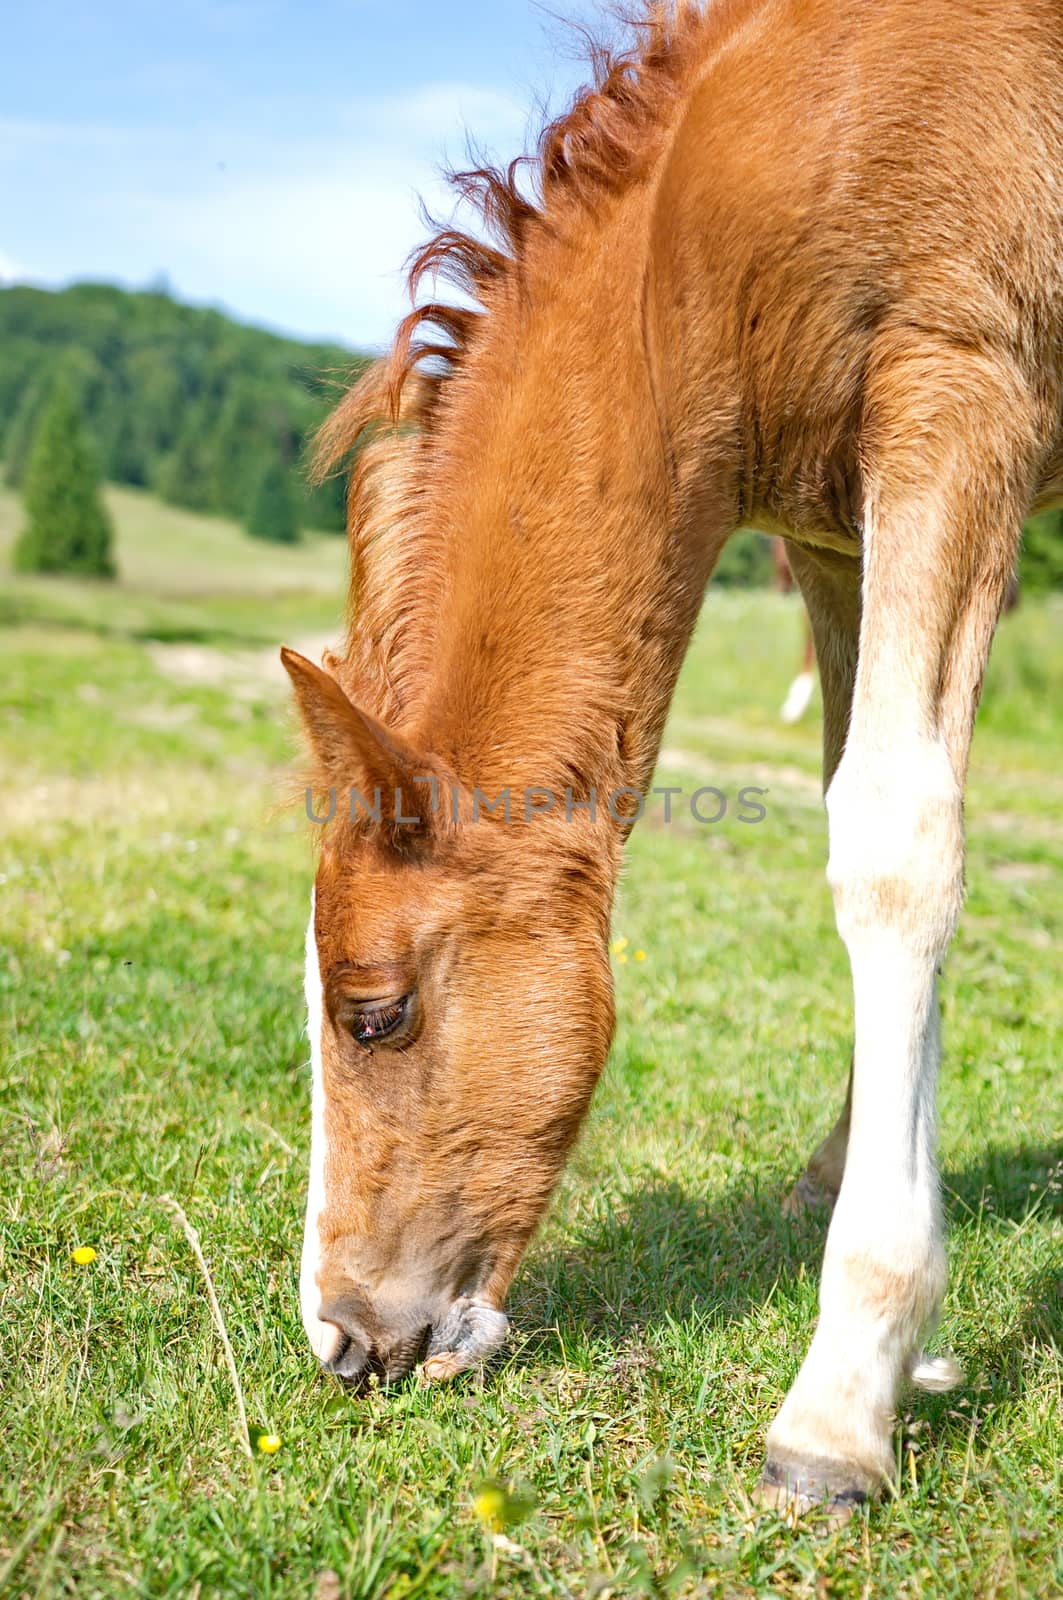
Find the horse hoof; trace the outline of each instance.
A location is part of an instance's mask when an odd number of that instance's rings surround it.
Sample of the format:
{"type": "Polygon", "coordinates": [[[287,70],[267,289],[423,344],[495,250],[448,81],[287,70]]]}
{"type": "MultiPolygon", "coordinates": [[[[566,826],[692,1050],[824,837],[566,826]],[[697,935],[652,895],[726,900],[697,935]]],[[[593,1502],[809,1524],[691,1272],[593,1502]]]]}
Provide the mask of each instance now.
{"type": "Polygon", "coordinates": [[[806,1172],[798,1181],[782,1204],[782,1212],[787,1217],[796,1218],[808,1213],[816,1213],[832,1210],[838,1195],[821,1186],[806,1172]]]}
{"type": "Polygon", "coordinates": [[[860,1469],[842,1462],[785,1460],[778,1457],[768,1457],[759,1485],[754,1492],[754,1501],[758,1506],[795,1520],[800,1517],[813,1516],[830,1526],[836,1526],[846,1521],[855,1509],[873,1498],[878,1488],[860,1469]]]}

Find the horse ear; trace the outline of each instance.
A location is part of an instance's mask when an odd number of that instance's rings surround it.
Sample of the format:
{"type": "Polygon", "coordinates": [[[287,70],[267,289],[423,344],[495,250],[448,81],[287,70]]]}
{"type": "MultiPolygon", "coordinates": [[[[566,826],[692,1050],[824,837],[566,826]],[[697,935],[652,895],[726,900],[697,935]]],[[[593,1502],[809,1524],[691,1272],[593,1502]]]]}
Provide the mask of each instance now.
{"type": "Polygon", "coordinates": [[[390,819],[412,813],[406,820],[413,822],[419,804],[423,812],[425,790],[413,788],[417,779],[424,783],[437,775],[436,764],[351,701],[333,676],[286,646],[281,648],[280,658],[291,679],[301,722],[326,784],[351,784],[373,805],[375,791],[379,790],[384,814],[390,819]]]}

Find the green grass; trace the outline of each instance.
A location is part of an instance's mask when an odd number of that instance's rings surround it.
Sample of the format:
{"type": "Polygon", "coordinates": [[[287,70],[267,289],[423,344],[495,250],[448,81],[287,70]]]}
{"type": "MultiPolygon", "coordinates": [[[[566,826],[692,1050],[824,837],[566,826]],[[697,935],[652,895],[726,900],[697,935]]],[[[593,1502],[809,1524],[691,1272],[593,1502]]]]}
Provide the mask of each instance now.
{"type": "Polygon", "coordinates": [[[16,576],[9,572],[10,552],[24,520],[20,500],[0,485],[0,625],[36,621],[111,635],[153,639],[273,644],[289,622],[307,628],[334,630],[340,617],[336,596],[342,593],[347,562],[344,539],[309,531],[297,545],[285,546],[252,539],[231,522],[186,511],[162,503],[140,490],[109,486],[105,498],[116,525],[115,553],[120,582],[87,584],[62,579],[16,576]]]}
{"type": "MultiPolygon", "coordinates": [[[[905,1492],[833,1533],[794,1532],[749,1510],[766,1428],[808,1344],[824,1224],[784,1222],[778,1202],[839,1106],[849,1051],[849,980],[825,885],[816,720],[785,730],[775,718],[796,653],[798,608],[770,596],[719,595],[708,602],[666,736],[662,778],[770,789],[761,826],[642,825],[634,834],[615,924],[648,958],[618,966],[618,1040],[585,1137],[514,1290],[512,1343],[481,1383],[352,1397],[315,1373],[298,1321],[296,1277],[309,1124],[300,980],[312,852],[300,818],[273,809],[291,738],[283,687],[264,652],[281,637],[337,629],[343,553],[323,539],[291,553],[119,494],[121,587],[4,584],[0,645],[0,756],[6,776],[0,847],[0,1141],[0,1382],[0,1594],[406,1597],[588,1595],[1026,1596],[1063,1594],[1060,1335],[1063,1270],[1060,839],[1063,611],[1030,604],[1002,625],[973,758],[968,909],[946,971],[942,1152],[953,1274],[938,1343],[956,1350],[969,1381],[953,1396],[904,1396],[898,1438],[905,1492]],[[200,1278],[165,1196],[176,1196],[200,1232],[226,1315],[252,1424],[281,1434],[281,1451],[247,1462],[238,1445],[233,1395],[200,1278]],[[527,1517],[497,1546],[473,1503],[486,1480],[527,1498],[527,1517]],[[99,1251],[91,1267],[70,1261],[79,1243],[99,1251]]],[[[0,498],[0,530],[17,520],[0,498]]]]}

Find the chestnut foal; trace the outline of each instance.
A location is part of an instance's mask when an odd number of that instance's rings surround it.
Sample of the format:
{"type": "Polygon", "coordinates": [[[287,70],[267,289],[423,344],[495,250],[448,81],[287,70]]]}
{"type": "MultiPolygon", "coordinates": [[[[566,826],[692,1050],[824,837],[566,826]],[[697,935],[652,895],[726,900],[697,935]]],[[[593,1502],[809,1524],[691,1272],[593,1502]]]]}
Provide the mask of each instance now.
{"type": "Polygon", "coordinates": [[[836,1199],[822,1270],[820,1317],[805,1362],[769,1433],[761,1494],[772,1502],[844,1509],[894,1480],[891,1418],[904,1377],[945,1387],[953,1371],[920,1355],[946,1284],[933,1132],[939,1037],[935,980],[963,901],[963,790],[975,705],[1026,513],[1063,491],[1063,13],[1057,0],[718,0],[649,10],[630,55],[598,58],[596,82],[544,136],[531,164],[459,177],[465,200],[479,200],[491,245],[447,229],[424,249],[412,273],[449,276],[479,309],[426,305],[405,320],[389,358],[343,398],[320,441],[325,470],[358,451],[349,504],[353,572],[347,649],[317,666],[284,652],[314,760],[313,784],[343,793],[323,839],[305,964],[314,1072],[310,1192],[302,1275],[303,1316],[318,1360],[343,1377],[452,1374],[483,1358],[505,1335],[504,1295],[586,1111],[614,1027],[607,943],[613,887],[637,800],[650,784],[669,700],[705,586],[724,541],[740,524],[782,533],[812,620],[823,687],[830,882],[853,973],[856,1039],[850,1104],[798,1192],[836,1199]]]}

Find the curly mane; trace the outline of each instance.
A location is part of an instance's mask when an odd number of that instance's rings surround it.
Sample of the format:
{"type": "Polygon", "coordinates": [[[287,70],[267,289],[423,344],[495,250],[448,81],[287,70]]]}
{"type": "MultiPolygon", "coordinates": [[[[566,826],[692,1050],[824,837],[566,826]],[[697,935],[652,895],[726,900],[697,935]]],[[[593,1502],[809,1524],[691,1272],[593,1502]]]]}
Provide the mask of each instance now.
{"type": "Polygon", "coordinates": [[[452,285],[473,303],[467,308],[435,300],[414,307],[399,325],[390,352],[350,388],[321,427],[314,444],[312,475],[317,482],[343,468],[356,452],[348,488],[348,531],[351,553],[348,665],[361,691],[374,697],[382,712],[399,713],[406,697],[398,647],[434,573],[431,543],[419,517],[429,476],[424,470],[444,398],[489,323],[492,302],[502,285],[519,271],[532,230],[546,228],[562,205],[587,208],[604,193],[618,194],[644,175],[658,149],[653,133],[663,131],[707,14],[698,0],[655,0],[639,15],[624,18],[633,40],[621,51],[588,39],[592,78],[567,111],[543,128],[534,154],[518,157],[503,169],[487,165],[448,175],[457,198],[475,207],[487,239],[444,226],[410,258],[407,289],[413,303],[426,276],[452,285]]]}

